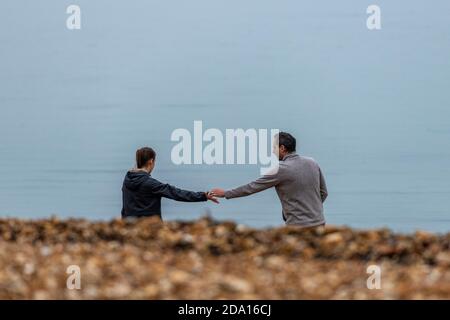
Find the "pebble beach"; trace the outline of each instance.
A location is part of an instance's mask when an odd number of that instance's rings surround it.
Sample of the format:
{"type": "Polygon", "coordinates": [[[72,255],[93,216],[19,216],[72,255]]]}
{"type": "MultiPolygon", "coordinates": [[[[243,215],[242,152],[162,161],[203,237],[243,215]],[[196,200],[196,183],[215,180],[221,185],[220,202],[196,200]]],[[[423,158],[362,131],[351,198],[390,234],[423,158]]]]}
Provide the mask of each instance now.
{"type": "Polygon", "coordinates": [[[23,220],[6,218],[0,220],[0,299],[450,299],[450,233],[436,234],[419,231],[409,234],[397,234],[387,229],[357,230],[346,227],[327,226],[323,229],[303,230],[293,227],[254,229],[228,221],[215,221],[207,216],[198,220],[188,222],[176,221],[162,222],[158,219],[124,220],[119,219],[106,222],[70,219],[23,220]],[[80,267],[80,289],[68,288],[69,266],[80,267]],[[368,287],[369,266],[377,266],[381,272],[379,289],[368,287]]]}

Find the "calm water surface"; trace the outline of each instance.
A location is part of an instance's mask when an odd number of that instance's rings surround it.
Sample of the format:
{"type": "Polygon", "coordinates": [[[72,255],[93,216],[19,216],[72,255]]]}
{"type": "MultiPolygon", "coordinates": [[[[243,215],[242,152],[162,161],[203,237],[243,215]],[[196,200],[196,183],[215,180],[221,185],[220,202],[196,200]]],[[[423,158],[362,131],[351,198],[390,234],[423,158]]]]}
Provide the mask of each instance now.
{"type": "MultiPolygon", "coordinates": [[[[299,153],[314,157],[323,168],[331,192],[325,206],[327,222],[363,228],[386,226],[399,231],[427,230],[443,232],[450,230],[450,1],[377,1],[382,10],[382,31],[371,32],[365,27],[367,1],[274,1],[262,0],[236,1],[98,1],[77,0],[82,12],[82,30],[70,31],[65,28],[66,8],[72,1],[41,1],[3,0],[0,21],[0,216],[37,218],[56,214],[62,217],[86,217],[92,219],[107,219],[119,216],[121,205],[121,183],[126,170],[132,166],[135,148],[145,145],[153,146],[159,153],[154,177],[181,187],[202,190],[217,186],[227,188],[239,185],[257,177],[260,168],[253,165],[227,166],[173,165],[170,158],[172,131],[177,128],[193,129],[193,120],[202,120],[206,128],[280,128],[295,135],[299,142],[299,153]]],[[[262,227],[282,224],[280,205],[273,189],[251,197],[214,204],[184,204],[163,200],[165,219],[194,219],[209,211],[217,219],[231,219],[253,226],[262,227]]]]}

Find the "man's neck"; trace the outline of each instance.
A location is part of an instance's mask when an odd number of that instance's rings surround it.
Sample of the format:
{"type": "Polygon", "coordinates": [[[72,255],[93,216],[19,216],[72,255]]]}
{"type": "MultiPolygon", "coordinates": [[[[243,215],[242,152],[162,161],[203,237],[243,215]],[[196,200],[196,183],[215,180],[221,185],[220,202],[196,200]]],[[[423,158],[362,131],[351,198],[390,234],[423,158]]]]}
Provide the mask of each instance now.
{"type": "Polygon", "coordinates": [[[283,156],[282,160],[283,160],[290,156],[297,154],[296,153],[294,150],[293,152],[287,153],[283,156]]]}

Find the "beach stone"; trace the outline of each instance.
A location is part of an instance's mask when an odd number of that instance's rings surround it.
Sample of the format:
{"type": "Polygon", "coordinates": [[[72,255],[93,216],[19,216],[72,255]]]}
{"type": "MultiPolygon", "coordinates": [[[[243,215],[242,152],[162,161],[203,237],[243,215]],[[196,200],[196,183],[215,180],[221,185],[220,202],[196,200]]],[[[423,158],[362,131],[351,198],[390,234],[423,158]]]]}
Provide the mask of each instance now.
{"type": "Polygon", "coordinates": [[[190,278],[190,274],[186,272],[180,270],[176,270],[172,272],[171,272],[169,276],[170,281],[174,284],[182,284],[187,282],[190,278]]]}
{"type": "Polygon", "coordinates": [[[225,275],[227,276],[224,276],[220,283],[222,288],[225,290],[233,292],[244,293],[249,293],[252,291],[252,287],[246,280],[238,278],[234,276],[229,275],[225,275]]]}
{"type": "Polygon", "coordinates": [[[323,241],[326,245],[336,245],[341,244],[344,240],[343,236],[340,233],[336,232],[334,233],[333,233],[326,235],[323,241]]]}
{"type": "Polygon", "coordinates": [[[447,267],[450,267],[450,251],[445,251],[447,252],[441,252],[437,254],[436,259],[437,264],[447,267]]]}
{"type": "Polygon", "coordinates": [[[432,234],[420,231],[412,234],[397,234],[387,229],[369,230],[357,230],[346,227],[326,226],[320,234],[315,231],[288,227],[255,229],[230,222],[221,222],[205,217],[195,221],[162,221],[152,218],[124,220],[118,219],[107,222],[95,222],[79,219],[60,220],[56,218],[36,220],[0,219],[0,299],[259,299],[400,299],[423,298],[449,299],[450,294],[450,234],[432,234]],[[368,264],[381,265],[383,272],[382,290],[366,290],[368,264]],[[71,292],[66,287],[68,265],[80,266],[82,289],[71,292]]]}

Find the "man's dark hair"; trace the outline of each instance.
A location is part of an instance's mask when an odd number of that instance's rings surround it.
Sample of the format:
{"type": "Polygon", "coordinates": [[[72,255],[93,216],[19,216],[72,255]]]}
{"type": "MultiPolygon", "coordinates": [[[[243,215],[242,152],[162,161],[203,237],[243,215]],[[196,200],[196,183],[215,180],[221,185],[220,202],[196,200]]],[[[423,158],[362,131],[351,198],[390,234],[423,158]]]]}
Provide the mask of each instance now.
{"type": "Polygon", "coordinates": [[[136,153],[136,164],[138,169],[142,168],[146,165],[149,160],[154,159],[155,159],[156,155],[156,152],[151,148],[147,147],[143,147],[143,148],[137,150],[136,153]]]}
{"type": "Polygon", "coordinates": [[[288,152],[295,152],[296,150],[296,139],[290,134],[286,132],[280,132],[278,135],[278,140],[279,146],[282,146],[283,145],[288,152]]]}

